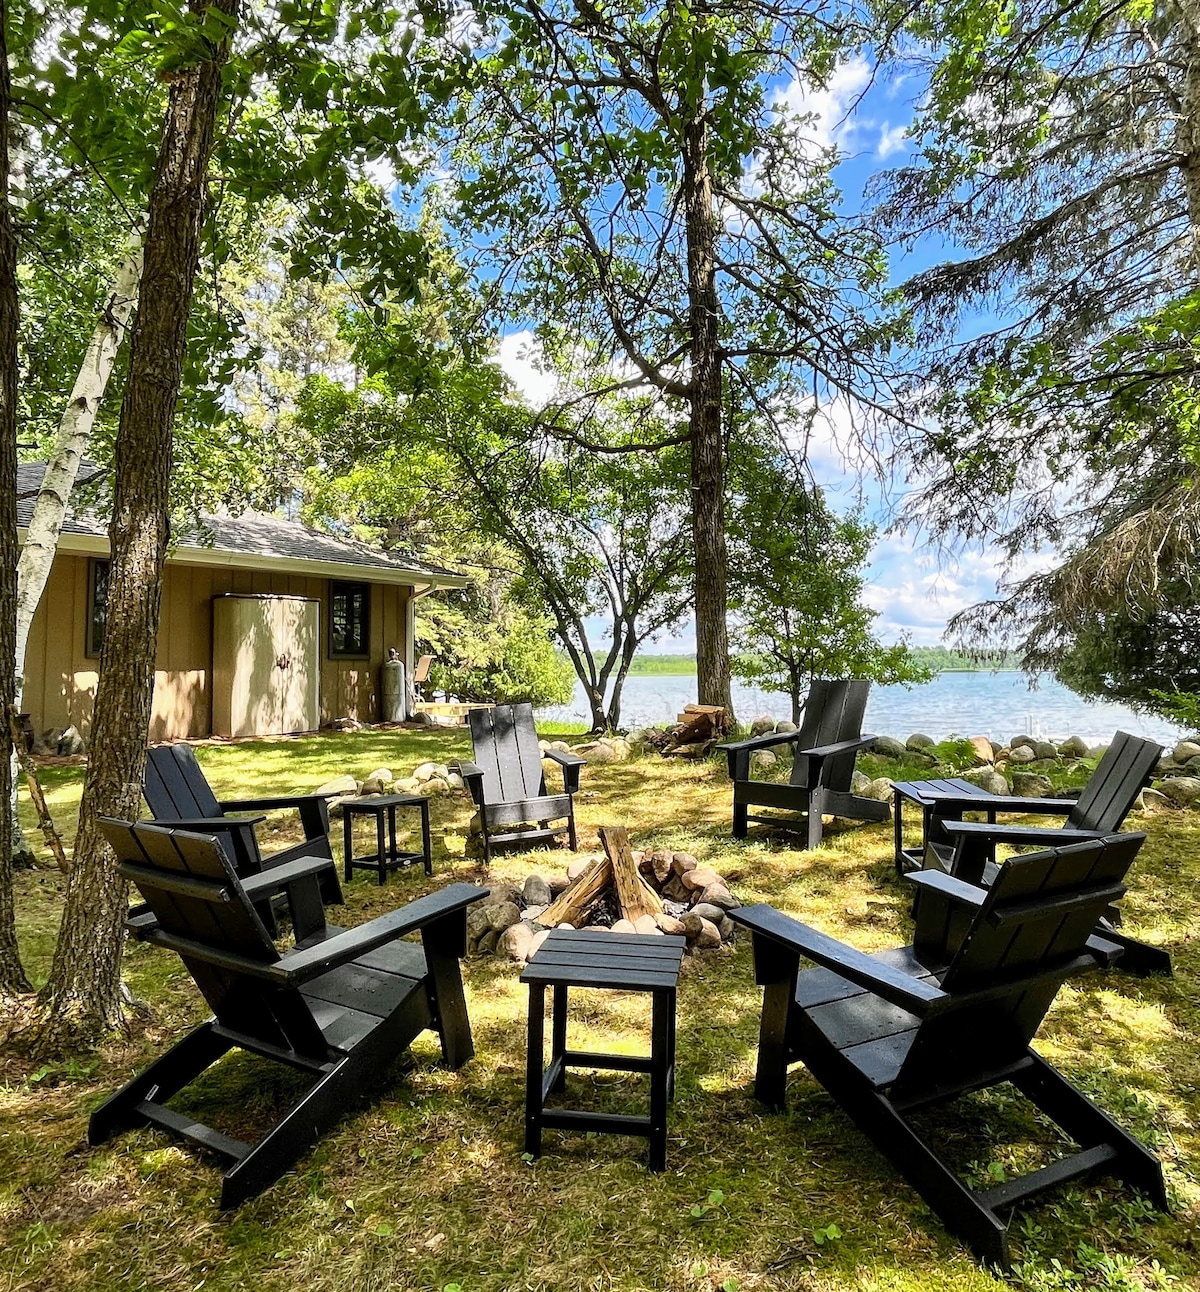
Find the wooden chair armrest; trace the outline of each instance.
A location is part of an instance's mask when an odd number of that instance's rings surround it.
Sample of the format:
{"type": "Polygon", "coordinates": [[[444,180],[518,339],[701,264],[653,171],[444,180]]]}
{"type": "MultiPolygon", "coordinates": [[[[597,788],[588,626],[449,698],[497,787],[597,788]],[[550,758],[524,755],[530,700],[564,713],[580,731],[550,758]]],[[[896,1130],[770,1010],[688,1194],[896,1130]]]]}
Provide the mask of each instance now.
{"type": "Polygon", "coordinates": [[[283,863],[242,879],[242,887],[252,901],[285,892],[293,882],[317,875],[327,870],[336,870],[332,858],[302,857],[283,863]]]}
{"type": "Polygon", "coordinates": [[[464,912],[468,906],[488,896],[491,890],[466,883],[456,883],[387,914],[305,949],[291,952],[283,957],[277,966],[289,983],[301,982],[347,961],[352,960],[391,941],[459,912],[464,912]]]}
{"type": "Polygon", "coordinates": [[[476,805],[480,807],[484,806],[483,787],[484,772],[481,768],[473,762],[465,761],[460,761],[458,765],[459,771],[476,805]]]}
{"type": "Polygon", "coordinates": [[[786,743],[795,743],[799,738],[799,729],[793,732],[777,733],[769,733],[740,741],[718,744],[715,748],[726,752],[728,777],[734,781],[747,781],[750,776],[749,761],[751,753],[755,751],[786,743]]]}
{"type": "Polygon", "coordinates": [[[806,756],[812,759],[824,759],[833,757],[839,754],[866,748],[873,744],[877,740],[877,735],[862,735],[862,736],[824,746],[807,749],[797,748],[796,757],[806,756]]]}
{"type": "Polygon", "coordinates": [[[750,751],[767,748],[778,744],[798,741],[801,732],[798,730],[782,733],[773,732],[735,742],[726,742],[718,744],[714,748],[724,751],[728,754],[745,750],[750,751]]]}
{"type": "Polygon", "coordinates": [[[304,805],[327,802],[331,796],[315,794],[301,794],[284,796],[271,796],[245,800],[229,801],[223,800],[219,803],[223,811],[265,811],[298,808],[304,805]]]}
{"type": "Polygon", "coordinates": [[[942,821],[940,825],[947,835],[957,840],[988,840],[1013,844],[1044,844],[1051,846],[1090,841],[1104,837],[1104,832],[1063,827],[1043,826],[1027,826],[1014,823],[996,823],[960,821],[942,821]]]}
{"type": "Polygon", "coordinates": [[[587,760],[581,756],[573,753],[548,748],[542,752],[543,756],[559,764],[563,769],[564,789],[569,795],[578,791],[581,771],[587,760]]]}
{"type": "Polygon", "coordinates": [[[228,832],[252,827],[266,820],[265,814],[251,817],[234,818],[224,817],[202,818],[156,819],[155,823],[169,828],[192,832],[205,833],[228,832]]]}
{"type": "Polygon", "coordinates": [[[790,952],[833,970],[850,981],[914,1013],[923,1015],[948,1002],[951,998],[939,988],[865,954],[764,904],[758,904],[730,912],[730,918],[750,929],[755,938],[766,939],[790,952]]]}
{"type": "Polygon", "coordinates": [[[903,878],[923,889],[932,890],[948,900],[975,908],[980,907],[987,897],[987,888],[964,881],[940,870],[930,869],[908,872],[903,878]]]}

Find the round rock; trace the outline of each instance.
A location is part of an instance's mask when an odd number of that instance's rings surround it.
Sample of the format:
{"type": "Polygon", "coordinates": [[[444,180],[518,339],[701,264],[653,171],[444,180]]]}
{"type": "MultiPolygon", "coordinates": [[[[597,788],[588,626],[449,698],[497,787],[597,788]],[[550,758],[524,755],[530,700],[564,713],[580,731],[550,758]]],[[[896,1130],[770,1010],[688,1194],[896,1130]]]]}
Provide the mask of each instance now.
{"type": "Polygon", "coordinates": [[[1168,797],[1176,806],[1185,807],[1190,805],[1200,799],[1200,778],[1188,776],[1175,776],[1167,779],[1159,783],[1155,788],[1168,797]]]}
{"type": "Polygon", "coordinates": [[[536,906],[544,907],[550,904],[552,897],[550,887],[544,878],[536,874],[531,874],[525,880],[522,891],[522,895],[527,907],[536,906]]]}
{"type": "Polygon", "coordinates": [[[530,925],[522,921],[507,928],[501,933],[497,942],[497,953],[514,961],[523,962],[527,959],[536,934],[530,925]]]}

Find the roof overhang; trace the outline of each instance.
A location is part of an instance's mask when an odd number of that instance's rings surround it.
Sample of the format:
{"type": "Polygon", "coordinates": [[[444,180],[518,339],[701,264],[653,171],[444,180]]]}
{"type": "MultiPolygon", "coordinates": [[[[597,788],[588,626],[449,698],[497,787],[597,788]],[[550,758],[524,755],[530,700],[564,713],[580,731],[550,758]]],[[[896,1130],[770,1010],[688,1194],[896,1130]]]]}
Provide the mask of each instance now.
{"type": "MultiPolygon", "coordinates": [[[[352,563],[244,553],[197,545],[181,544],[171,548],[168,559],[171,564],[241,569],[419,588],[426,592],[444,588],[463,588],[470,582],[466,577],[447,573],[384,567],[352,563]]],[[[110,556],[110,545],[106,537],[64,531],[60,536],[57,550],[67,555],[110,556]]],[[[25,531],[21,530],[18,536],[23,543],[25,531]]]]}

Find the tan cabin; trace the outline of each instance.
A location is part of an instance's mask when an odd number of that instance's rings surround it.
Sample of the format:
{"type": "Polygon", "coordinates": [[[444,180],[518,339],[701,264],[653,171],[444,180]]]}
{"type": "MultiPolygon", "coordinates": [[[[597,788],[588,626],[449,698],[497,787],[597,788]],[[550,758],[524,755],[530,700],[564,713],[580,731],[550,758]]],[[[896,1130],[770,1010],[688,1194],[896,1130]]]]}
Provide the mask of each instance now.
{"type": "MultiPolygon", "coordinates": [[[[164,575],[150,739],[278,734],[315,729],[340,717],[375,722],[380,719],[380,668],[394,647],[412,676],[415,605],[420,598],[440,588],[462,587],[467,580],[437,567],[314,530],[284,518],[248,512],[240,517],[205,516],[202,533],[183,534],[173,547],[164,575]]],[[[47,588],[32,626],[27,652],[23,706],[37,731],[74,725],[86,734],[91,721],[107,592],[109,548],[106,521],[96,510],[78,507],[67,518],[47,588]]],[[[26,464],[18,470],[18,522],[23,540],[43,472],[43,464],[26,464]]]]}

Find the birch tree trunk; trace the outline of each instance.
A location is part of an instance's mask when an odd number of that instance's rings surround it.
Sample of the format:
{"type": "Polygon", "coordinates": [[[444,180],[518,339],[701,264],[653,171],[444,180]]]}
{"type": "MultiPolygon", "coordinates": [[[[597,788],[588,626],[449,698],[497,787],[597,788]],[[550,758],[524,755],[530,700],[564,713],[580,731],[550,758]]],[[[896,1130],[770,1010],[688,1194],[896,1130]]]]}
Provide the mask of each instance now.
{"type": "Polygon", "coordinates": [[[94,1041],[123,1022],[120,970],[128,889],[97,826],[100,815],[134,818],[138,812],[152,699],[163,568],[169,535],[168,511],[173,429],[207,198],[207,177],[221,88],[221,75],[237,13],[237,0],[191,0],[191,11],[211,32],[220,24],[221,39],[206,42],[206,59],[174,73],[148,210],[143,273],[116,446],[115,488],[110,532],[112,567],[90,753],[72,871],[50,976],[40,998],[44,1013],[34,1045],[43,1054],[94,1041]]]}
{"type": "MultiPolygon", "coordinates": [[[[23,698],[23,677],[30,628],[48,581],[71,494],[88,441],[135,304],[142,268],[141,234],[133,236],[128,254],[116,275],[86,351],[60,423],[55,450],[44,475],[17,566],[14,705],[20,710],[23,698]]],[[[12,853],[14,864],[31,864],[34,856],[22,833],[17,811],[17,773],[14,754],[11,800],[13,822],[12,853]]]]}
{"type": "MultiPolygon", "coordinates": [[[[12,789],[12,765],[8,715],[15,688],[14,667],[17,535],[16,515],[17,347],[19,304],[17,281],[17,245],[8,186],[11,88],[7,46],[7,10],[5,0],[0,0],[0,716],[0,801],[9,802],[12,789]]],[[[12,813],[0,811],[0,997],[30,989],[20,961],[16,935],[12,859],[12,813]]]]}

